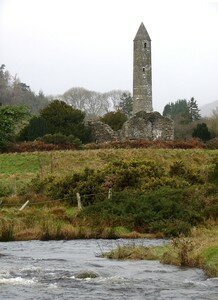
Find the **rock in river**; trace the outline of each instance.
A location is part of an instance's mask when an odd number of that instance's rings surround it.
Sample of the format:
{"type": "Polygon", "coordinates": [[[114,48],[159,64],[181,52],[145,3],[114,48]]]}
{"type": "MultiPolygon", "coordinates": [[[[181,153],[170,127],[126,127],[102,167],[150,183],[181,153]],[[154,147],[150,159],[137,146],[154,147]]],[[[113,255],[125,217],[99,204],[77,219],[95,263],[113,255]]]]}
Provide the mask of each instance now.
{"type": "Polygon", "coordinates": [[[82,271],[76,274],[75,277],[75,278],[79,279],[94,278],[98,277],[100,276],[96,273],[92,271],[88,271],[90,270],[86,271],[82,271]]]}

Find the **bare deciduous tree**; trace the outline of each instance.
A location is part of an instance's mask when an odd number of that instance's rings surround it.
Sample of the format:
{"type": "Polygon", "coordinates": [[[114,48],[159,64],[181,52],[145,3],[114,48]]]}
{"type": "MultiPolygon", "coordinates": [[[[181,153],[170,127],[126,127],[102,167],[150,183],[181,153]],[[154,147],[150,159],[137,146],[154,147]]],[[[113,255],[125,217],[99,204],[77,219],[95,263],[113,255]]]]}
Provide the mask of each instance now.
{"type": "Polygon", "coordinates": [[[112,111],[116,110],[119,105],[120,99],[122,95],[125,91],[119,90],[114,90],[104,93],[97,92],[95,91],[91,91],[81,87],[76,87],[70,89],[63,94],[61,98],[68,104],[72,106],[77,109],[84,111],[90,117],[102,116],[110,111],[112,111]]]}

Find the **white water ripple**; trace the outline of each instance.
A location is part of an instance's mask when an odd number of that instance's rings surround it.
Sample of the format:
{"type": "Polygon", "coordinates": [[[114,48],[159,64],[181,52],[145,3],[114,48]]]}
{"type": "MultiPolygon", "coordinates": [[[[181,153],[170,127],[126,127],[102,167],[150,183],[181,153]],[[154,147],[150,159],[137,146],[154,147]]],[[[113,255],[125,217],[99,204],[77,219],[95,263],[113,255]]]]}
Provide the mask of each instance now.
{"type": "Polygon", "coordinates": [[[27,279],[20,277],[17,277],[13,278],[0,278],[0,284],[15,285],[33,285],[37,283],[35,280],[36,279],[27,279]]]}
{"type": "MultiPolygon", "coordinates": [[[[115,241],[111,240],[73,240],[71,241],[52,241],[46,242],[36,241],[7,243],[7,248],[4,243],[0,243],[1,250],[6,256],[0,258],[1,269],[0,270],[0,299],[6,300],[28,300],[32,299],[45,300],[70,300],[75,299],[82,300],[95,299],[114,300],[167,300],[171,299],[180,300],[194,300],[192,299],[211,300],[218,299],[218,281],[215,279],[208,279],[202,270],[193,268],[181,268],[167,265],[163,265],[157,261],[128,261],[110,260],[94,256],[99,249],[99,247],[105,251],[116,247],[118,243],[122,245],[131,242],[126,240],[115,241]],[[76,278],[78,273],[88,271],[98,274],[98,277],[82,279],[76,278]]],[[[133,240],[135,244],[143,242],[144,246],[155,245],[160,245],[166,243],[166,241],[145,239],[142,241],[133,240]]]]}

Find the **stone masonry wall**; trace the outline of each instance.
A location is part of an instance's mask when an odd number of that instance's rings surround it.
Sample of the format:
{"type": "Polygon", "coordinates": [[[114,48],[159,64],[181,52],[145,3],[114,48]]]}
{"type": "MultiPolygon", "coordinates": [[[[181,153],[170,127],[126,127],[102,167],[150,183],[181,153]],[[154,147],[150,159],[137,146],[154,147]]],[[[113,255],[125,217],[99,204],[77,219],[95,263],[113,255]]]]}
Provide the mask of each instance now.
{"type": "Polygon", "coordinates": [[[131,139],[137,139],[158,140],[174,140],[174,129],[173,122],[171,119],[161,116],[159,112],[148,113],[141,111],[124,123],[124,124],[120,132],[120,140],[131,139]]]}
{"type": "Polygon", "coordinates": [[[141,111],[131,118],[124,123],[122,129],[118,132],[114,132],[110,126],[99,121],[93,121],[88,123],[88,125],[91,130],[91,138],[92,142],[100,143],[109,141],[122,140],[120,141],[140,139],[155,140],[174,140],[174,131],[173,122],[171,119],[161,116],[159,112],[148,113],[141,111]]]}
{"type": "Polygon", "coordinates": [[[113,129],[108,125],[100,121],[89,121],[88,124],[89,129],[90,127],[91,133],[91,140],[92,142],[101,143],[109,141],[117,140],[117,133],[113,131],[113,129]]]}

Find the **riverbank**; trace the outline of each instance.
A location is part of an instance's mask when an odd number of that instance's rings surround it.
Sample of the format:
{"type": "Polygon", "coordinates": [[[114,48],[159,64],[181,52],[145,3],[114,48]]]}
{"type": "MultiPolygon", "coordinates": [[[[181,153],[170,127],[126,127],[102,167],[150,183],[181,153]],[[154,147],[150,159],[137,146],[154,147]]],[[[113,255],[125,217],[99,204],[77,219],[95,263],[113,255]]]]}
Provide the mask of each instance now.
{"type": "MultiPolygon", "coordinates": [[[[160,237],[160,234],[144,233],[140,233],[123,226],[102,226],[104,225],[95,226],[88,223],[82,222],[79,219],[80,209],[55,201],[55,203],[51,202],[47,199],[42,202],[42,198],[40,196],[37,207],[26,207],[24,211],[19,211],[20,205],[12,208],[2,208],[0,211],[0,242],[17,241],[42,240],[44,241],[53,240],[91,239],[108,239],[131,238],[135,239],[138,238],[153,238],[160,237]]],[[[34,203],[38,203],[36,198],[34,203]]]]}
{"type": "Polygon", "coordinates": [[[133,260],[158,260],[164,264],[170,264],[178,266],[197,267],[202,268],[209,277],[218,277],[218,226],[214,224],[208,224],[208,227],[203,227],[193,228],[191,233],[189,237],[183,237],[175,238],[167,245],[163,246],[147,247],[135,245],[131,245],[119,246],[115,249],[105,253],[101,256],[111,259],[126,260],[128,259],[133,260]]]}

